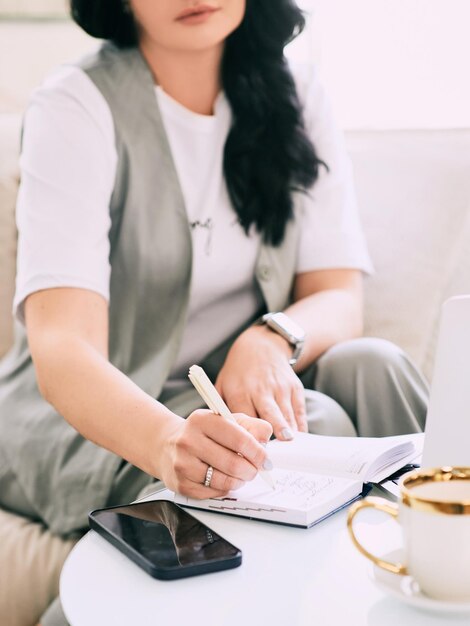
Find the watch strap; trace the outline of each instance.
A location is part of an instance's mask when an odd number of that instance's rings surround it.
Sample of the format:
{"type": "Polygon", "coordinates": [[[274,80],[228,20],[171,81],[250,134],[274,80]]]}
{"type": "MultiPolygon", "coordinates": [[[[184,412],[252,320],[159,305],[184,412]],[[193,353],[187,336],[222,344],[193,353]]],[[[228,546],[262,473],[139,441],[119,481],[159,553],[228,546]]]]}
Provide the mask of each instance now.
{"type": "Polygon", "coordinates": [[[279,317],[279,312],[269,312],[257,319],[255,323],[260,325],[265,324],[274,332],[282,336],[291,346],[293,350],[292,356],[289,360],[290,365],[295,365],[299,358],[304,346],[305,340],[305,332],[286,315],[283,312],[281,317],[286,318],[289,323],[295,324],[297,332],[296,334],[288,331],[288,329],[283,327],[275,317],[276,323],[274,324],[270,324],[270,319],[277,315],[279,317]]]}

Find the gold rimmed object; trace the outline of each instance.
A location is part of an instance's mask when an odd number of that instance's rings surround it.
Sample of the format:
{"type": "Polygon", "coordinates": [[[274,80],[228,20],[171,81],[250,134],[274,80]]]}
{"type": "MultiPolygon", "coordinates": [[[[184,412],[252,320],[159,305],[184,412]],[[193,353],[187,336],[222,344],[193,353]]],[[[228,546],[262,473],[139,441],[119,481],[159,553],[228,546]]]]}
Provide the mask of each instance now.
{"type": "MultiPolygon", "coordinates": [[[[450,498],[446,500],[438,496],[421,495],[415,492],[415,488],[424,485],[448,483],[452,481],[470,481],[470,467],[455,467],[446,466],[438,468],[421,469],[411,472],[403,477],[400,486],[400,506],[416,511],[450,516],[459,515],[470,515],[470,500],[466,499],[450,498]]],[[[409,571],[406,565],[401,563],[393,563],[382,559],[372,554],[358,541],[353,528],[353,520],[360,510],[367,508],[377,509],[388,514],[397,521],[399,516],[399,506],[379,498],[370,497],[353,505],[349,510],[347,522],[348,531],[353,542],[357,549],[377,566],[395,574],[408,575],[409,571]]]]}
{"type": "Polygon", "coordinates": [[[416,487],[433,483],[440,483],[454,481],[470,480],[470,468],[466,467],[455,467],[445,466],[445,467],[426,469],[428,470],[418,470],[407,475],[403,479],[401,485],[401,498],[404,505],[416,510],[435,513],[454,515],[470,515],[470,499],[454,500],[444,501],[438,498],[426,497],[413,493],[412,489],[416,487]]]}

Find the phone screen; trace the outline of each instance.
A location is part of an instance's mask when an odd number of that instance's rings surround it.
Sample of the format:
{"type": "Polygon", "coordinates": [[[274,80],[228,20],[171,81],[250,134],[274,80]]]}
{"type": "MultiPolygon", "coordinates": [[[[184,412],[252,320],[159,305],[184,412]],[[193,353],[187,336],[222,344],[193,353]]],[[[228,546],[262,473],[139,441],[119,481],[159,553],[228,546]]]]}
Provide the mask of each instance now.
{"type": "Polygon", "coordinates": [[[221,561],[240,556],[240,551],[234,546],[180,507],[169,501],[162,500],[132,504],[93,512],[91,516],[96,522],[121,542],[126,544],[157,568],[181,568],[204,563],[221,561]]]}

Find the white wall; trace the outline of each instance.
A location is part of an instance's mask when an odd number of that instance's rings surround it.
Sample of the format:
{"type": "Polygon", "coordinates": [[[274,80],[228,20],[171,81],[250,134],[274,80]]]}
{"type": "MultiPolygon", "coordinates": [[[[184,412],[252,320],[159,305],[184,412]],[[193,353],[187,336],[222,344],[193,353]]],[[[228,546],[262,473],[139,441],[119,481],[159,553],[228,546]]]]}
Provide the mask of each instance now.
{"type": "Polygon", "coordinates": [[[52,15],[65,14],[68,9],[67,0],[0,0],[0,11],[4,14],[18,15],[17,14],[35,15],[42,14],[40,15],[48,14],[52,15]]]}
{"type": "Polygon", "coordinates": [[[319,42],[321,72],[341,124],[346,128],[447,128],[470,127],[470,0],[303,0],[303,4],[311,7],[313,26],[312,34],[319,42]]]}
{"type": "Polygon", "coordinates": [[[97,45],[96,41],[89,37],[71,21],[33,22],[18,22],[0,21],[0,113],[9,113],[23,110],[28,100],[32,89],[42,81],[47,72],[60,63],[77,58],[97,45]]]}

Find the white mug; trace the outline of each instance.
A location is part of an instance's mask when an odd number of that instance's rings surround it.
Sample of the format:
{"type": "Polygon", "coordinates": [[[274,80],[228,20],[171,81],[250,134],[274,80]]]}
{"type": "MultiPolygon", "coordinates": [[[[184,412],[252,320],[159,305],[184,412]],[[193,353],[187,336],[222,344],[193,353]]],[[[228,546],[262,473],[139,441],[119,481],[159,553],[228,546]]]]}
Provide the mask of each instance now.
{"type": "Polygon", "coordinates": [[[402,480],[400,486],[400,500],[398,505],[381,498],[368,498],[353,505],[348,513],[348,530],[355,545],[360,552],[381,568],[399,575],[410,575],[418,584],[422,592],[435,599],[458,602],[470,601],[470,468],[453,467],[445,467],[434,469],[421,469],[406,475],[402,480]],[[401,525],[404,541],[404,563],[392,563],[374,556],[361,545],[354,534],[353,520],[359,511],[368,507],[375,508],[391,515],[401,525]]]}

